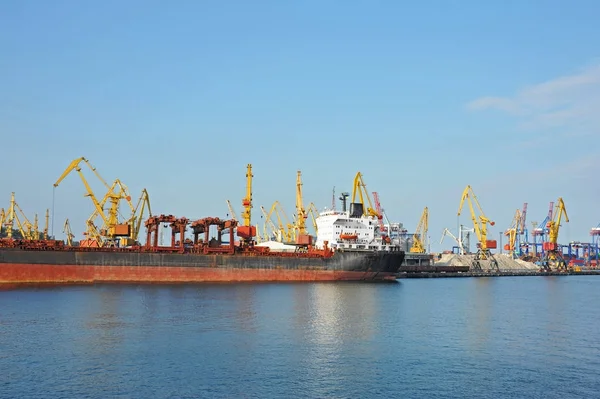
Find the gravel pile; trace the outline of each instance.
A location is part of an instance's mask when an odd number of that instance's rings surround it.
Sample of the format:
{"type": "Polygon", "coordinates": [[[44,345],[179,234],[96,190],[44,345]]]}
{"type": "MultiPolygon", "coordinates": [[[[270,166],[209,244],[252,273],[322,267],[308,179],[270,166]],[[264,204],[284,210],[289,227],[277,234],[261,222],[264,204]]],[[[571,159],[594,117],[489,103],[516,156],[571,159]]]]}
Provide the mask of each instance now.
{"type": "MultiPolygon", "coordinates": [[[[531,270],[536,270],[540,268],[533,263],[524,261],[520,259],[512,259],[508,254],[494,254],[494,257],[498,263],[499,270],[522,270],[526,269],[531,270]]],[[[475,255],[442,254],[441,259],[435,263],[444,264],[451,266],[471,266],[474,259],[475,255]]],[[[480,263],[483,271],[493,269],[490,265],[490,260],[482,260],[480,263]]]]}

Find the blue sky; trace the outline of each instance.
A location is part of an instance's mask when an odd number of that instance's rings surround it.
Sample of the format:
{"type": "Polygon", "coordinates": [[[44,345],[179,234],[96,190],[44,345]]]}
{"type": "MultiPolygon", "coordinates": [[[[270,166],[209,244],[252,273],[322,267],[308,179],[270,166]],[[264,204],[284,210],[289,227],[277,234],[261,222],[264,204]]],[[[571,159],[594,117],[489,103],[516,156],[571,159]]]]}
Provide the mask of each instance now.
{"type": "MultiPolygon", "coordinates": [[[[470,1],[455,2],[347,1],[205,1],[50,2],[5,0],[0,18],[0,125],[3,168],[0,189],[1,206],[7,207],[12,190],[29,218],[53,205],[52,185],[71,160],[85,155],[107,180],[122,179],[136,198],[143,187],[149,189],[154,213],[169,213],[192,218],[227,214],[226,199],[230,199],[241,213],[246,163],[254,164],[254,220],[259,220],[260,208],[278,200],[293,214],[296,170],[303,172],[305,200],[321,208],[331,203],[331,190],[351,191],[354,174],[361,170],[369,191],[378,191],[387,214],[413,230],[424,206],[429,206],[432,249],[437,251],[443,227],[456,228],[459,199],[467,183],[473,187],[487,216],[497,222],[490,232],[494,238],[510,225],[514,211],[528,201],[528,221],[544,219],[549,202],[563,196],[571,221],[562,228],[560,241],[589,240],[589,229],[600,222],[598,175],[600,104],[600,58],[596,48],[600,34],[595,16],[600,12],[600,3],[593,1],[470,1]]],[[[77,175],[71,175],[54,191],[55,233],[59,238],[66,216],[79,237],[92,206],[77,175]]],[[[96,189],[98,183],[84,170],[96,189]]],[[[469,224],[466,212],[460,221],[469,224]]]]}

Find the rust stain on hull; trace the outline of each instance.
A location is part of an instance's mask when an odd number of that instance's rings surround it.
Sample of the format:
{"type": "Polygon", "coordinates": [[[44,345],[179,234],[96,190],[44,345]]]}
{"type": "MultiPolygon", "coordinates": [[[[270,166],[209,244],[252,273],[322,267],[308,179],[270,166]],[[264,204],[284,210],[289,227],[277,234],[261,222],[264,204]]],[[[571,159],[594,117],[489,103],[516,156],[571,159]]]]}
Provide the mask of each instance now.
{"type": "Polygon", "coordinates": [[[331,281],[395,281],[397,273],[387,272],[297,269],[299,270],[273,269],[226,268],[208,268],[149,266],[115,266],[28,264],[15,264],[7,263],[0,265],[0,287],[4,289],[14,287],[32,285],[56,285],[110,283],[189,283],[216,282],[222,283],[239,282],[308,282],[331,281]]]}

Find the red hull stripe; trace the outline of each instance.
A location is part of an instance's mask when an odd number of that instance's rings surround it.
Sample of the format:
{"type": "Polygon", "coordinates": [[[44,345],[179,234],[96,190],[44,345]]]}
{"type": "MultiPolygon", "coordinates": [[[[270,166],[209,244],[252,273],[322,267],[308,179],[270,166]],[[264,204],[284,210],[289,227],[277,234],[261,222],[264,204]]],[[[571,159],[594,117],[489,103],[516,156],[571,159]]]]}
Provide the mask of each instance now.
{"type": "Polygon", "coordinates": [[[249,268],[203,268],[181,267],[117,266],[54,265],[40,264],[7,264],[0,264],[0,286],[38,285],[45,284],[83,284],[106,283],[188,283],[211,282],[285,282],[338,281],[368,281],[395,280],[396,274],[390,273],[318,270],[253,269],[249,268]]]}

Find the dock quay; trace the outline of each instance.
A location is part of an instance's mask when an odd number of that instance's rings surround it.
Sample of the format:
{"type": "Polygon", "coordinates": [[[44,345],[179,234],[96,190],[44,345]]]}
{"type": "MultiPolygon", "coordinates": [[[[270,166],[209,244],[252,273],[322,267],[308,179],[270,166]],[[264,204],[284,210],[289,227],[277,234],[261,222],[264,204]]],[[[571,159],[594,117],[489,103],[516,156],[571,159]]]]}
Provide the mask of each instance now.
{"type": "Polygon", "coordinates": [[[483,271],[473,272],[400,272],[397,277],[398,279],[415,278],[437,278],[470,277],[497,277],[520,276],[557,276],[580,275],[596,275],[600,276],[600,270],[563,271],[551,271],[547,272],[541,271],[535,271],[527,269],[528,270],[483,271]]]}

